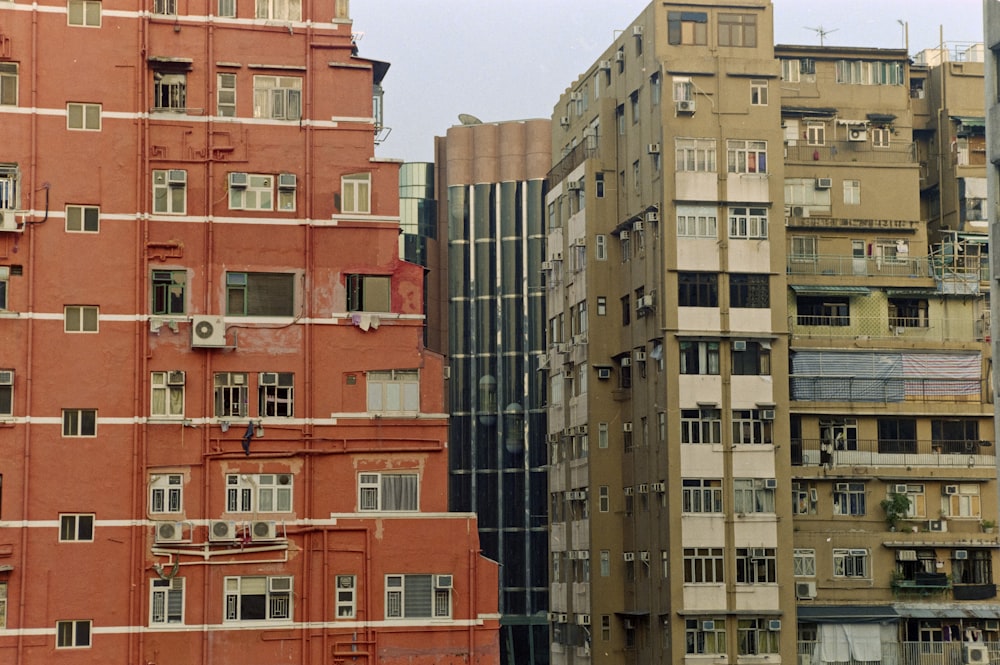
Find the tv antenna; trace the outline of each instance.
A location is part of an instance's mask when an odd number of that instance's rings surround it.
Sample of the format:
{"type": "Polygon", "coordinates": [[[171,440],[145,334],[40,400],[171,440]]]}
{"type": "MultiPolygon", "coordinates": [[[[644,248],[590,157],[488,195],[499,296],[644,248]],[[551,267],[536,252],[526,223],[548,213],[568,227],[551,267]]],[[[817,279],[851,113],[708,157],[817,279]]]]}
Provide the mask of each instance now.
{"type": "Polygon", "coordinates": [[[804,27],[804,29],[810,30],[814,32],[819,36],[820,40],[820,45],[823,46],[826,35],[830,34],[837,31],[838,29],[834,29],[826,30],[822,25],[815,27],[804,27]]]}

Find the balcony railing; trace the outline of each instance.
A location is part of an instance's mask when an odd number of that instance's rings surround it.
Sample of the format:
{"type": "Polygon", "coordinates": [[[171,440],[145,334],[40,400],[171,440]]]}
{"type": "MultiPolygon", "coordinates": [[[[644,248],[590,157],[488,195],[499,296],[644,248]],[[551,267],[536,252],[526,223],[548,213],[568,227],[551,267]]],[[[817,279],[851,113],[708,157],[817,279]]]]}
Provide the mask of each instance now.
{"type": "Polygon", "coordinates": [[[791,443],[792,466],[825,466],[829,467],[876,466],[904,467],[909,466],[979,468],[992,468],[996,465],[992,442],[971,440],[892,440],[852,439],[837,441],[817,439],[793,439],[791,443]]]}
{"type": "Polygon", "coordinates": [[[926,402],[981,402],[984,392],[982,379],[934,377],[929,378],[867,377],[826,375],[822,376],[792,375],[790,379],[791,399],[797,402],[869,402],[873,403],[926,402]]]}
{"type": "Polygon", "coordinates": [[[942,342],[963,342],[984,341],[989,334],[988,326],[983,322],[987,319],[974,319],[972,315],[950,318],[893,316],[876,316],[866,317],[844,312],[846,305],[838,310],[831,307],[828,314],[794,314],[789,317],[789,329],[794,339],[829,339],[860,338],[884,339],[897,338],[901,341],[942,342]]]}
{"type": "Polygon", "coordinates": [[[886,258],[882,257],[858,257],[842,255],[814,254],[796,254],[789,252],[786,261],[786,272],[790,275],[806,275],[868,277],[881,280],[887,277],[934,278],[943,293],[956,292],[964,293],[977,291],[979,283],[989,280],[989,266],[980,260],[969,265],[943,265],[942,260],[936,256],[886,258]],[[954,283],[964,287],[960,291],[944,288],[954,283]]]}
{"type": "MultiPolygon", "coordinates": [[[[899,665],[954,665],[963,663],[963,641],[928,641],[926,642],[882,642],[880,663],[884,664],[899,665]]],[[[819,657],[819,643],[811,641],[799,641],[798,646],[798,665],[825,665],[819,657]]],[[[989,662],[994,663],[1000,662],[1000,643],[994,642],[985,642],[990,654],[989,662]]],[[[871,665],[872,661],[861,661],[849,658],[837,661],[837,665],[871,665]]]]}
{"type": "Polygon", "coordinates": [[[884,147],[874,147],[870,141],[853,141],[837,140],[827,142],[823,145],[807,145],[803,142],[793,145],[785,144],[785,160],[792,162],[854,162],[907,164],[916,162],[915,143],[897,143],[884,147]]]}

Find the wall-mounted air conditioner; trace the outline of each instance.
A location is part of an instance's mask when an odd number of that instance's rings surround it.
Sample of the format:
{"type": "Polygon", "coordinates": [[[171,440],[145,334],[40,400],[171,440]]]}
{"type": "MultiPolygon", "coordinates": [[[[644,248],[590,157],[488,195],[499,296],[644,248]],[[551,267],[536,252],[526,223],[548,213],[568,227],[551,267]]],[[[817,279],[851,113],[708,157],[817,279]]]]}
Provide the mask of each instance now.
{"type": "Polygon", "coordinates": [[[3,209],[0,212],[0,231],[11,232],[23,231],[23,228],[19,228],[16,221],[15,210],[3,209]]]}
{"type": "Polygon", "coordinates": [[[167,184],[170,186],[181,186],[186,185],[187,173],[185,170],[177,169],[172,169],[168,171],[167,178],[167,184]]]}
{"type": "Polygon", "coordinates": [[[612,370],[608,367],[598,367],[597,370],[597,378],[601,380],[607,380],[611,378],[612,370]]]}
{"type": "Polygon", "coordinates": [[[696,110],[696,104],[694,100],[677,100],[675,103],[676,113],[693,114],[696,110]]]}
{"type": "Polygon", "coordinates": [[[599,69],[604,70],[610,70],[611,66],[611,60],[607,59],[599,60],[599,69]]]}
{"type": "Polygon", "coordinates": [[[947,522],[943,520],[931,520],[928,524],[928,530],[932,532],[943,532],[947,531],[947,522]]]}
{"type": "Polygon", "coordinates": [[[248,185],[248,174],[244,172],[230,172],[228,175],[228,180],[230,188],[246,188],[248,185]]]}
{"type": "Polygon", "coordinates": [[[643,350],[637,350],[634,352],[635,360],[638,362],[646,362],[646,352],[643,350]]]}
{"type": "Polygon", "coordinates": [[[204,315],[197,315],[192,317],[191,340],[191,346],[197,348],[222,347],[226,346],[225,324],[222,316],[204,315]]]}
{"type": "Polygon", "coordinates": [[[650,211],[645,213],[645,221],[651,223],[659,223],[659,215],[658,211],[650,211]]]}
{"type": "Polygon", "coordinates": [[[561,116],[560,121],[560,125],[563,127],[568,127],[570,123],[570,120],[568,116],[561,116]]]}
{"type": "Polygon", "coordinates": [[[169,543],[180,542],[184,540],[184,524],[181,522],[160,522],[156,524],[155,539],[156,543],[169,543]]]}
{"type": "Polygon", "coordinates": [[[440,574],[434,576],[435,588],[438,589],[449,589],[453,588],[453,576],[449,574],[440,574]]]}
{"type": "Polygon", "coordinates": [[[217,520],[210,523],[209,530],[209,541],[230,541],[235,540],[237,530],[235,521],[217,520]]]}
{"type": "Polygon", "coordinates": [[[802,206],[791,206],[791,216],[805,218],[809,217],[809,208],[802,206]]]}
{"type": "Polygon", "coordinates": [[[821,178],[817,178],[815,186],[816,189],[832,189],[832,178],[826,177],[821,178]]]}
{"type": "Polygon", "coordinates": [[[852,126],[848,128],[848,140],[855,142],[862,142],[867,140],[867,129],[863,126],[859,125],[857,126],[852,126]]]}
{"type": "Polygon", "coordinates": [[[567,191],[581,191],[581,182],[574,180],[567,183],[567,191]]]}
{"type": "Polygon", "coordinates": [[[185,385],[185,371],[176,370],[174,371],[169,371],[166,376],[166,384],[172,386],[181,386],[185,385]]]}
{"type": "Polygon", "coordinates": [[[647,152],[650,154],[659,154],[661,151],[661,147],[660,143],[650,143],[647,147],[647,152]]]}
{"type": "Polygon", "coordinates": [[[643,26],[641,25],[634,25],[633,28],[632,32],[634,36],[641,36],[643,33],[643,26]]]}
{"type": "Polygon", "coordinates": [[[635,560],[635,553],[633,552],[624,552],[623,555],[623,560],[627,562],[631,562],[635,560]]]}
{"type": "Polygon", "coordinates": [[[962,650],[962,659],[963,665],[989,665],[990,662],[989,649],[988,645],[981,643],[963,643],[962,650]]]}
{"type": "Polygon", "coordinates": [[[623,432],[632,432],[633,430],[633,426],[632,422],[626,422],[624,423],[623,424],[623,432]]]}
{"type": "Polygon", "coordinates": [[[286,190],[296,189],[297,185],[297,178],[296,174],[290,173],[281,173],[278,177],[278,188],[286,190]]]}
{"type": "Polygon", "coordinates": [[[944,485],[944,494],[949,495],[957,495],[959,489],[958,485],[944,485]]]}
{"type": "Polygon", "coordinates": [[[275,521],[255,521],[251,523],[251,539],[255,541],[268,541],[277,539],[277,525],[275,521]]]}
{"type": "Polygon", "coordinates": [[[797,599],[810,599],[816,597],[816,582],[796,582],[795,586],[797,599]]]}
{"type": "Polygon", "coordinates": [[[746,351],[747,347],[747,342],[744,340],[734,340],[732,343],[732,350],[734,351],[741,352],[746,351]]]}
{"type": "Polygon", "coordinates": [[[654,492],[659,492],[661,493],[665,491],[665,483],[662,482],[650,483],[650,490],[654,492]]]}
{"type": "Polygon", "coordinates": [[[577,624],[582,626],[586,626],[590,625],[590,614],[581,614],[577,616],[577,624]]]}

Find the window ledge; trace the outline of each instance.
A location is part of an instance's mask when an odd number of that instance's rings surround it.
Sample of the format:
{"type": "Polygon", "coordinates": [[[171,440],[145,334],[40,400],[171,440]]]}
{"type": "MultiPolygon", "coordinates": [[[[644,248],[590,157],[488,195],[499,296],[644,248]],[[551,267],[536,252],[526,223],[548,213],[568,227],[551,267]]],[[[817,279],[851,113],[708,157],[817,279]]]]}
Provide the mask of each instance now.
{"type": "Polygon", "coordinates": [[[0,319],[7,318],[20,318],[20,313],[18,312],[4,310],[0,312],[0,319]]]}

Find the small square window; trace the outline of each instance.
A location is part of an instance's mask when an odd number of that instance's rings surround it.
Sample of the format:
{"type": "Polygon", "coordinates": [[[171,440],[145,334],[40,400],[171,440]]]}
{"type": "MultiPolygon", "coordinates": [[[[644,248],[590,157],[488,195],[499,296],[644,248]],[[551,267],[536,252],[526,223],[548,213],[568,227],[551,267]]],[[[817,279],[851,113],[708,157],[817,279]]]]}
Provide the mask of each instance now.
{"type": "Polygon", "coordinates": [[[66,224],[65,229],[67,232],[88,233],[95,233],[99,232],[99,226],[100,208],[96,206],[74,205],[66,205],[66,224]]]}
{"type": "Polygon", "coordinates": [[[99,308],[96,306],[73,305],[64,307],[64,331],[71,333],[85,333],[98,332],[99,308]]]}
{"type": "Polygon", "coordinates": [[[94,0],[68,0],[67,7],[67,23],[72,26],[101,27],[101,2],[94,0]]]}
{"type": "Polygon", "coordinates": [[[91,632],[92,622],[88,620],[75,620],[71,621],[58,621],[56,625],[57,637],[56,647],[61,649],[64,648],[89,648],[91,645],[91,632]]]}
{"type": "Polygon", "coordinates": [[[100,131],[102,127],[101,122],[101,112],[102,108],[100,104],[86,103],[67,103],[67,129],[74,130],[100,131]]]}
{"type": "Polygon", "coordinates": [[[62,412],[62,433],[63,437],[96,437],[97,413],[97,409],[64,409],[62,412]]]}
{"type": "Polygon", "coordinates": [[[94,539],[94,514],[62,514],[60,517],[60,525],[59,542],[81,541],[92,542],[94,539]]]}

